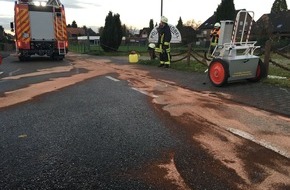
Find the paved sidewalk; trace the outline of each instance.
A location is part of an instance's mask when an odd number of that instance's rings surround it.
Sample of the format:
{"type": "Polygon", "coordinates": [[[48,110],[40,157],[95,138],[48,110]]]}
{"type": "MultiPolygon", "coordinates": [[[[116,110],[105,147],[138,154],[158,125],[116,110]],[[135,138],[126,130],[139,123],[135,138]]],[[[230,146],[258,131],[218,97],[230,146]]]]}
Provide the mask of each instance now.
{"type": "MultiPolygon", "coordinates": [[[[222,87],[214,87],[210,82],[206,74],[188,72],[184,72],[171,69],[160,68],[152,66],[140,65],[137,64],[137,66],[150,71],[150,74],[155,78],[162,80],[169,80],[177,83],[181,86],[188,89],[196,91],[209,91],[218,95],[236,102],[248,105],[259,108],[264,110],[281,114],[290,117],[290,88],[282,88],[260,82],[254,83],[246,81],[241,81],[229,84],[222,87]],[[227,94],[227,96],[223,96],[222,94],[227,94]]],[[[111,57],[112,62],[119,63],[127,64],[129,60],[123,57],[111,57]]]]}
{"type": "Polygon", "coordinates": [[[252,83],[247,81],[242,81],[229,84],[223,87],[214,87],[210,82],[206,74],[192,73],[187,73],[176,71],[170,70],[166,71],[166,70],[157,69],[151,72],[153,76],[173,81],[177,83],[186,88],[197,91],[210,91],[217,94],[227,94],[227,96],[222,96],[233,101],[256,107],[261,109],[285,115],[290,117],[290,89],[282,88],[260,82],[256,83],[252,83]]]}

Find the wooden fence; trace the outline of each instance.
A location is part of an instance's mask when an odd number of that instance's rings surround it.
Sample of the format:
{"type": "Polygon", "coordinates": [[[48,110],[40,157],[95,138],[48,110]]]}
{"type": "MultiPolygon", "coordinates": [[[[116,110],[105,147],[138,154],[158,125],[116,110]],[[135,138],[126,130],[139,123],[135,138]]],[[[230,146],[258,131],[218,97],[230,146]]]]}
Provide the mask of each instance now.
{"type": "MultiPolygon", "coordinates": [[[[290,64],[290,56],[285,53],[286,52],[290,53],[290,51],[286,49],[289,48],[290,50],[290,44],[284,47],[285,48],[276,49],[272,49],[271,46],[271,41],[267,41],[264,49],[260,52],[259,56],[265,55],[264,56],[264,61],[263,61],[266,67],[267,73],[268,75],[269,65],[271,63],[275,66],[279,67],[284,70],[289,71],[290,71],[290,68],[281,63],[279,63],[273,59],[271,55],[275,54],[280,56],[289,61],[290,64]]],[[[200,63],[206,65],[209,60],[205,55],[206,52],[202,51],[197,51],[192,48],[192,44],[188,44],[188,46],[187,51],[177,54],[173,54],[172,57],[172,62],[179,62],[183,60],[186,60],[189,65],[191,60],[195,60],[200,63]]]]}

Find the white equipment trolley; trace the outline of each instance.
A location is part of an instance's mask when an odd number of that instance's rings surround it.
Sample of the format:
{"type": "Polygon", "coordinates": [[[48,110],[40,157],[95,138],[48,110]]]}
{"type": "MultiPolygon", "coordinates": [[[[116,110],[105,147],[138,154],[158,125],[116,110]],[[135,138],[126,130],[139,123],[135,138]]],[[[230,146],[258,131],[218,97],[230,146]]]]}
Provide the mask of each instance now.
{"type": "Polygon", "coordinates": [[[209,66],[208,71],[208,76],[211,82],[215,86],[222,86],[228,82],[238,80],[247,79],[251,81],[256,82],[266,75],[266,69],[264,65],[259,56],[254,55],[254,51],[261,46],[256,46],[256,41],[249,41],[250,33],[254,17],[254,12],[252,11],[241,10],[237,14],[235,22],[229,20],[221,21],[220,35],[218,44],[215,48],[211,56],[211,60],[207,62],[209,66]]]}

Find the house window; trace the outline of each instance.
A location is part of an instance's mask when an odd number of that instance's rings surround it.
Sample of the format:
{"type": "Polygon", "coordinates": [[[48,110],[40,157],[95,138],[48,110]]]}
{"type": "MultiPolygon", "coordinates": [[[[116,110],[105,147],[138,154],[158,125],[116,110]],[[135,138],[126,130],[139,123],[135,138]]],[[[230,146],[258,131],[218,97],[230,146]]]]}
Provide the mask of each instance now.
{"type": "MultiPolygon", "coordinates": [[[[240,21],[240,26],[243,26],[244,22],[242,21],[240,21]]],[[[248,26],[248,22],[245,22],[245,26],[248,26]]]]}
{"type": "Polygon", "coordinates": [[[278,29],[282,28],[283,24],[279,24],[278,26],[277,24],[277,29],[278,29]]]}

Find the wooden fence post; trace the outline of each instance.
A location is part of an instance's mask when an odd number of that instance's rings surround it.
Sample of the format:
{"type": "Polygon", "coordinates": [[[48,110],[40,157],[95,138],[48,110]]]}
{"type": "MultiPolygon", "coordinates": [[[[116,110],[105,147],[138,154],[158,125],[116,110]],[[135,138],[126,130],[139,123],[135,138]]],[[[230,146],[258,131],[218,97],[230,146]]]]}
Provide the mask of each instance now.
{"type": "Polygon", "coordinates": [[[266,69],[266,73],[268,77],[269,65],[270,60],[271,46],[271,42],[272,41],[268,40],[265,45],[265,51],[264,62],[266,69]]]}
{"type": "Polygon", "coordinates": [[[190,44],[192,43],[188,44],[188,48],[187,57],[187,64],[190,65],[190,60],[192,48],[192,44],[190,44]]]}

